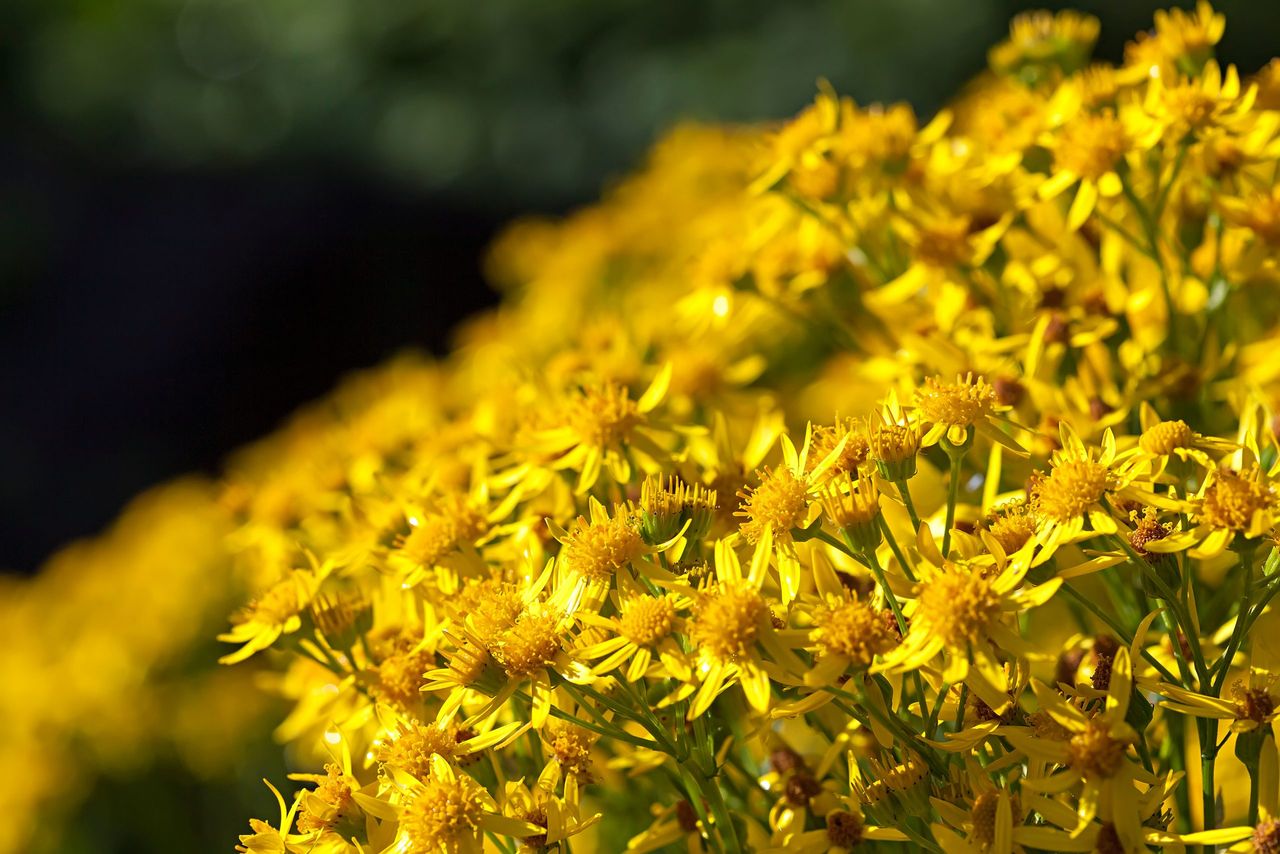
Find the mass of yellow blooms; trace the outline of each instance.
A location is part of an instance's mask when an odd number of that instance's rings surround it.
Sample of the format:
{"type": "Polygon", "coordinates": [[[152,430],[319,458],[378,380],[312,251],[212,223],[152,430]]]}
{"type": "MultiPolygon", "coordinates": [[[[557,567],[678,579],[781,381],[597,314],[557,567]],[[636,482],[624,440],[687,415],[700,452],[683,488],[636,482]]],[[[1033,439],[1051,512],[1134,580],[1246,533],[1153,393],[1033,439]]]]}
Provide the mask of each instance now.
{"type": "MultiPolygon", "coordinates": [[[[216,533],[223,574],[257,590],[221,634],[229,666],[252,658],[293,709],[275,732],[302,773],[269,783],[278,807],[239,837],[240,852],[354,854],[503,851],[934,852],[1280,851],[1280,601],[1280,439],[1280,61],[1245,76],[1214,58],[1226,21],[1204,3],[1162,14],[1127,47],[1122,66],[1090,63],[1098,21],[1072,12],[1024,14],[951,106],[923,124],[907,105],[861,106],[821,85],[816,101],[789,122],[766,126],[678,128],[597,205],[562,220],[517,223],[492,250],[488,275],[505,292],[502,307],[468,324],[447,361],[399,360],[360,376],[233,461],[215,494],[170,512],[216,533]]],[[[156,522],[152,586],[201,584],[199,555],[175,548],[156,522]]],[[[130,691],[157,642],[139,637],[122,660],[90,662],[94,690],[130,691]]],[[[25,682],[6,666],[0,709],[26,707],[32,728],[47,729],[55,701],[5,700],[25,682]]],[[[142,608],[135,632],[181,620],[142,608]]],[[[92,620],[93,606],[73,596],[58,613],[92,620]]],[[[58,725],[94,737],[71,708],[58,725]]],[[[47,590],[77,589],[68,569],[47,590]]]]}

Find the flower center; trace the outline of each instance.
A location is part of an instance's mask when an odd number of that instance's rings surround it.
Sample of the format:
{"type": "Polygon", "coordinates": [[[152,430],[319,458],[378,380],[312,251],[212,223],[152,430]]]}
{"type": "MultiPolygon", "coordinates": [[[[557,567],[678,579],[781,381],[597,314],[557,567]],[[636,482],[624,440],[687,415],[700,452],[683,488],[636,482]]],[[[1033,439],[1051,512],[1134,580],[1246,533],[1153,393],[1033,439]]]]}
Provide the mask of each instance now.
{"type": "Polygon", "coordinates": [[[766,470],[759,486],[748,492],[740,492],[739,496],[744,499],[736,515],[747,519],[739,527],[749,543],[756,543],[767,529],[777,538],[788,538],[793,528],[800,527],[806,518],[809,502],[806,482],[796,478],[789,468],[784,467],[776,470],[766,470]]]}
{"type": "Polygon", "coordinates": [[[333,763],[325,764],[326,777],[312,793],[323,804],[321,808],[315,799],[304,800],[297,824],[298,830],[304,833],[327,829],[339,823],[354,806],[350,782],[342,772],[341,767],[333,763]]]}
{"type": "Polygon", "coordinates": [[[267,625],[280,625],[297,614],[302,606],[299,595],[298,586],[292,576],[277,583],[249,605],[245,613],[245,621],[255,622],[267,625]]]}
{"type": "Polygon", "coordinates": [[[1113,823],[1107,822],[1100,827],[1098,835],[1095,841],[1094,850],[1097,854],[1124,854],[1128,851],[1113,823]]]}
{"type": "Polygon", "coordinates": [[[1194,431],[1182,420],[1160,422],[1147,430],[1140,437],[1139,444],[1142,450],[1153,455],[1164,456],[1172,453],[1175,449],[1191,447],[1195,437],[1194,431]]]}
{"type": "Polygon", "coordinates": [[[514,677],[526,676],[550,664],[560,649],[560,615],[551,612],[539,613],[524,613],[511,628],[501,633],[490,651],[493,656],[505,669],[508,675],[514,677]]]}
{"type": "Polygon", "coordinates": [[[629,436],[633,428],[644,421],[644,415],[640,411],[635,401],[631,400],[625,388],[610,382],[602,388],[585,392],[573,405],[569,414],[569,424],[583,444],[604,448],[622,444],[629,436]]]}
{"type": "Polygon", "coordinates": [[[1091,459],[1086,458],[1063,461],[1054,467],[1049,476],[1041,481],[1036,488],[1036,507],[1040,514],[1053,521],[1066,522],[1084,514],[1089,508],[1101,500],[1111,484],[1111,475],[1107,467],[1091,459]]]}
{"type": "Polygon", "coordinates": [[[997,541],[1007,554],[1013,554],[1023,547],[1035,533],[1036,524],[1034,519],[1028,511],[1026,503],[1020,500],[1016,504],[998,509],[998,514],[989,524],[988,530],[992,537],[997,541]]]}
{"type": "Polygon", "coordinates": [[[1215,99],[1193,82],[1165,89],[1164,98],[1164,106],[1180,126],[1193,129],[1201,127],[1209,123],[1213,116],[1216,104],[1215,99]]]}
{"type": "Polygon", "coordinates": [[[914,247],[918,258],[925,264],[935,267],[950,267],[962,263],[970,254],[968,240],[971,219],[967,216],[951,217],[933,222],[922,228],[919,243],[914,247]]]}
{"type": "MultiPolygon", "coordinates": [[[[996,837],[996,823],[1000,794],[994,790],[983,791],[976,799],[970,811],[973,824],[973,838],[985,848],[993,844],[996,837]]],[[[1011,803],[1012,811],[1012,824],[1016,827],[1021,824],[1022,818],[1019,800],[1014,796],[1011,803]]]]}
{"type": "Polygon", "coordinates": [[[414,724],[411,729],[403,732],[394,740],[385,743],[377,750],[376,757],[380,762],[405,771],[420,779],[426,779],[431,773],[431,757],[437,754],[448,760],[453,759],[457,746],[457,732],[452,728],[443,728],[433,725],[414,724]]]}
{"type": "Polygon", "coordinates": [[[629,641],[641,646],[651,646],[671,634],[675,618],[675,606],[670,595],[657,598],[649,597],[636,599],[628,604],[620,619],[620,633],[629,641]]]}
{"type": "Polygon", "coordinates": [[[949,647],[962,647],[977,641],[986,629],[999,615],[1001,596],[981,572],[956,566],[952,570],[936,577],[925,586],[919,601],[918,617],[930,632],[942,638],[949,647]]]}
{"type": "Polygon", "coordinates": [[[1258,687],[1248,688],[1238,682],[1232,686],[1232,693],[1236,700],[1236,715],[1239,720],[1247,720],[1262,724],[1269,722],[1276,712],[1276,701],[1267,687],[1258,687]]]}
{"type": "Polygon", "coordinates": [[[563,551],[564,564],[571,570],[591,579],[602,580],[611,578],[616,571],[641,555],[644,549],[644,543],[640,533],[632,519],[622,513],[614,517],[589,524],[581,525],[571,533],[563,551]]]}
{"type": "Polygon", "coordinates": [[[826,816],[826,828],[828,840],[834,847],[853,848],[859,845],[863,838],[864,827],[862,821],[854,813],[846,811],[834,811],[826,816]]]}
{"type": "Polygon", "coordinates": [[[761,625],[769,616],[769,608],[762,596],[750,587],[722,587],[717,594],[705,602],[697,612],[691,632],[696,645],[721,662],[732,663],[748,655],[757,638],[761,625]]]}
{"type": "Polygon", "coordinates": [[[568,724],[562,726],[558,725],[548,726],[549,740],[549,748],[565,773],[573,773],[590,781],[591,762],[590,753],[597,740],[595,735],[587,731],[568,724]]]}
{"type": "Polygon", "coordinates": [[[1273,502],[1274,497],[1269,487],[1258,481],[1229,471],[1221,471],[1214,482],[1206,491],[1201,509],[1202,517],[1210,526],[1239,532],[1247,530],[1251,524],[1255,513],[1267,510],[1273,502]]]}
{"type": "Polygon", "coordinates": [[[484,810],[478,787],[467,778],[462,777],[452,780],[431,779],[407,807],[401,819],[401,825],[410,843],[413,854],[424,854],[455,846],[464,839],[478,835],[484,810]]]}
{"type": "Polygon", "coordinates": [[[1096,719],[1091,719],[1084,731],[1074,734],[1068,742],[1068,752],[1070,765],[1086,776],[1096,778],[1110,778],[1119,770],[1126,754],[1127,742],[1112,737],[1106,724],[1096,719]]]}
{"type": "Polygon", "coordinates": [[[809,472],[844,440],[845,444],[832,468],[833,473],[856,473],[859,467],[867,458],[869,450],[868,438],[863,431],[856,429],[851,419],[843,420],[838,419],[834,425],[825,425],[814,427],[811,448],[805,467],[809,472]]]}
{"type": "Polygon", "coordinates": [[[1129,535],[1129,540],[1135,551],[1141,556],[1150,560],[1157,556],[1153,555],[1145,549],[1145,545],[1151,542],[1167,538],[1170,532],[1168,526],[1158,521],[1154,512],[1151,508],[1147,508],[1147,512],[1142,517],[1135,528],[1129,535]]]}
{"type": "Polygon", "coordinates": [[[1254,847],[1254,851],[1258,854],[1280,854],[1280,819],[1273,818],[1262,822],[1256,826],[1251,838],[1254,847]]]}
{"type": "Polygon", "coordinates": [[[811,639],[825,655],[842,655],[849,659],[854,667],[865,667],[871,664],[876,654],[885,654],[894,646],[897,639],[891,632],[879,613],[868,605],[855,598],[833,608],[821,607],[814,614],[815,628],[810,634],[811,639]]]}
{"type": "Polygon", "coordinates": [[[990,413],[996,403],[996,391],[982,377],[974,378],[971,374],[953,384],[944,384],[932,377],[927,379],[923,388],[917,392],[917,404],[927,420],[934,423],[961,426],[972,425],[990,413]]]}
{"type": "Polygon", "coordinates": [[[1113,169],[1128,148],[1128,141],[1122,124],[1110,109],[1094,114],[1085,114],[1064,128],[1060,141],[1055,151],[1055,164],[1061,169],[1069,171],[1089,180],[1096,180],[1113,169]]]}
{"type": "Polygon", "coordinates": [[[377,667],[378,683],[376,687],[380,698],[405,708],[413,708],[423,699],[420,690],[424,682],[423,673],[436,666],[436,658],[433,652],[425,649],[411,649],[405,652],[391,655],[380,662],[377,667]]]}

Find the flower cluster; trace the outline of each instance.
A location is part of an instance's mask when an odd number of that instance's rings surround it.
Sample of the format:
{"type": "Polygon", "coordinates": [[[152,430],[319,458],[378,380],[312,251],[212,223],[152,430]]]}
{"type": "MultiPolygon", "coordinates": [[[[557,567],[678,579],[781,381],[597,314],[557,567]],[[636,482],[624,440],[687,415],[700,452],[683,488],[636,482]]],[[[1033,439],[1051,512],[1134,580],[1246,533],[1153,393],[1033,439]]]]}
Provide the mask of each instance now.
{"type": "Polygon", "coordinates": [[[1169,11],[1129,45],[1122,66],[1089,62],[1098,22],[1073,13],[1023,15],[956,103],[924,123],[906,106],[860,106],[823,86],[813,106],[775,127],[680,128],[600,204],[559,221],[517,224],[493,249],[489,274],[507,292],[503,310],[470,323],[447,362],[400,361],[359,378],[236,461],[223,489],[237,528],[227,539],[243,572],[265,584],[232,619],[225,662],[268,655],[295,709],[278,729],[311,783],[240,839],[243,852],[438,852],[556,850],[844,851],[882,847],[932,851],[1147,851],[1150,845],[1278,851],[1276,625],[1280,372],[1280,63],[1248,76],[1214,58],[1225,20],[1204,2],[1192,12],[1169,11]]]}
{"type": "Polygon", "coordinates": [[[230,522],[210,483],[186,479],[156,488],[136,499],[107,532],[92,540],[71,544],[54,555],[31,580],[0,577],[0,801],[7,806],[7,820],[0,824],[0,853],[69,850],[68,836],[79,802],[108,781],[151,776],[223,787],[237,776],[253,735],[269,724],[270,697],[255,688],[256,668],[216,669],[208,656],[211,634],[244,588],[231,573],[224,541],[230,522]]]}

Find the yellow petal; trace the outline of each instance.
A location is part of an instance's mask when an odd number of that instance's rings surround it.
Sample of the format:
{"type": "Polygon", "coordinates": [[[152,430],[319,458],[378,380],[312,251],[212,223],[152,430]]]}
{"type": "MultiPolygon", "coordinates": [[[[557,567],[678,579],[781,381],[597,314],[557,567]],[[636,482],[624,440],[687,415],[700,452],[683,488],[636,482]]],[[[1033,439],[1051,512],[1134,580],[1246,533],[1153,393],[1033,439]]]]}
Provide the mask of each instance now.
{"type": "Polygon", "coordinates": [[[1098,188],[1092,181],[1082,180],[1068,212],[1067,227],[1070,231],[1077,231],[1088,218],[1095,208],[1098,197],[1098,188]]]}

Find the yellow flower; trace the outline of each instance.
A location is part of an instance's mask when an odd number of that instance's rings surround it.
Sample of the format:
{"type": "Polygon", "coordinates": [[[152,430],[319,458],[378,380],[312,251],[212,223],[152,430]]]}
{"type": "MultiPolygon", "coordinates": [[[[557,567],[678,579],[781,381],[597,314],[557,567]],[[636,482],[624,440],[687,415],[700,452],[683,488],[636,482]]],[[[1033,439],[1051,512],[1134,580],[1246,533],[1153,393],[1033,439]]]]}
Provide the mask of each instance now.
{"type": "Polygon", "coordinates": [[[820,504],[814,500],[843,451],[843,443],[835,445],[816,465],[808,462],[814,429],[809,425],[802,448],[798,453],[788,436],[781,436],[784,464],[778,468],[765,470],[758,485],[739,493],[742,503],[736,515],[744,518],[740,528],[742,534],[755,548],[753,565],[771,558],[776,561],[784,605],[792,602],[799,591],[802,569],[794,545],[794,531],[813,523],[820,504]]]}
{"type": "Polygon", "coordinates": [[[399,812],[399,832],[396,850],[412,854],[480,854],[483,850],[483,833],[493,833],[520,839],[535,837],[547,829],[526,820],[501,815],[493,798],[469,776],[457,773],[442,757],[436,756],[432,760],[430,774],[410,789],[407,802],[399,812]]]}
{"type": "Polygon", "coordinates": [[[1068,543],[1087,535],[1084,522],[1089,522],[1091,532],[1097,534],[1114,534],[1118,529],[1115,520],[1103,506],[1104,500],[1123,485],[1125,478],[1113,467],[1117,457],[1114,436],[1110,428],[1104,433],[1101,450],[1097,455],[1083,443],[1066,422],[1061,423],[1062,448],[1053,455],[1049,474],[1036,480],[1031,490],[1033,511],[1038,521],[1040,542],[1046,552],[1051,553],[1061,544],[1068,543]]]}
{"type": "Polygon", "coordinates": [[[1280,739],[1280,690],[1276,690],[1276,676],[1256,668],[1250,668],[1247,682],[1236,681],[1230,687],[1230,699],[1210,696],[1164,682],[1155,683],[1154,690],[1168,698],[1161,702],[1161,706],[1186,715],[1231,721],[1230,730],[1236,733],[1250,732],[1262,728],[1268,728],[1280,739]]]}
{"type": "Polygon", "coordinates": [[[1045,77],[1050,67],[1067,74],[1080,68],[1087,59],[1098,36],[1100,25],[1097,18],[1068,10],[1055,13],[1040,10],[1020,14],[1011,21],[1009,38],[988,51],[988,60],[992,69],[999,73],[1016,75],[1027,83],[1033,84],[1045,77]]]}
{"type": "Polygon", "coordinates": [[[563,797],[555,794],[560,785],[561,765],[552,760],[546,764],[533,786],[527,786],[521,781],[507,782],[504,788],[503,813],[508,818],[543,828],[540,833],[520,838],[523,847],[540,850],[563,842],[595,825],[603,816],[599,813],[583,820],[577,782],[572,779],[565,779],[563,797]]]}
{"type": "MultiPolygon", "coordinates": [[[[1228,66],[1225,78],[1217,63],[1210,61],[1199,76],[1166,81],[1159,77],[1152,79],[1143,103],[1143,111],[1172,144],[1183,144],[1210,135],[1221,129],[1246,131],[1251,120],[1250,109],[1257,90],[1251,88],[1242,94],[1240,81],[1235,66],[1228,66]]],[[[1137,136],[1146,136],[1141,129],[1137,136]]]]}
{"type": "Polygon", "coordinates": [[[605,675],[626,664],[625,678],[632,682],[640,680],[648,673],[656,658],[668,676],[686,681],[691,673],[688,658],[675,639],[675,634],[686,632],[685,620],[682,614],[690,605],[688,598],[672,591],[656,597],[641,589],[635,582],[620,579],[614,598],[618,615],[606,617],[585,613],[579,617],[586,625],[603,629],[612,635],[606,639],[579,648],[574,651],[575,657],[588,661],[600,659],[590,670],[596,675],[605,675]]]}
{"type": "Polygon", "coordinates": [[[1129,750],[1139,736],[1126,721],[1133,688],[1132,669],[1129,650],[1121,646],[1113,661],[1104,709],[1087,712],[1067,702],[1055,690],[1034,679],[1032,686],[1041,707],[1066,734],[1065,742],[1043,738],[1029,731],[1005,730],[1005,737],[1016,747],[1031,757],[1042,758],[1061,766],[1060,770],[1034,784],[1037,791],[1059,793],[1074,786],[1080,786],[1075,832],[1082,830],[1102,811],[1126,846],[1131,846],[1142,837],[1134,779],[1154,782],[1129,756],[1129,750]]]}
{"type": "Polygon", "coordinates": [[[298,631],[302,624],[302,616],[315,592],[319,580],[313,572],[306,570],[293,570],[232,617],[233,628],[228,632],[219,635],[218,639],[225,642],[243,644],[238,650],[220,658],[219,663],[232,664],[245,660],[257,652],[269,647],[281,636],[298,631]]]}
{"type": "Polygon", "coordinates": [[[1093,212],[1100,197],[1111,198],[1121,194],[1122,183],[1117,170],[1125,156],[1131,152],[1134,143],[1120,118],[1108,107],[1095,113],[1081,113],[1062,127],[1057,134],[1044,137],[1041,143],[1054,153],[1054,172],[1038,188],[1040,199],[1055,198],[1072,186],[1076,185],[1076,191],[1067,213],[1067,229],[1077,231],[1093,212]]]}
{"type": "Polygon", "coordinates": [[[1192,503],[1196,524],[1191,530],[1177,532],[1148,546],[1149,551],[1167,553],[1190,549],[1189,556],[1202,559],[1212,558],[1232,546],[1242,547],[1269,534],[1274,528],[1280,507],[1280,499],[1271,482],[1271,476],[1254,466],[1240,473],[1224,468],[1211,471],[1192,503]]]}
{"type": "Polygon", "coordinates": [[[686,684],[676,697],[692,695],[687,717],[691,720],[705,713],[722,690],[736,682],[740,683],[750,706],[760,712],[768,711],[771,701],[770,679],[764,665],[765,651],[789,673],[802,673],[806,668],[778,637],[768,599],[760,592],[768,571],[769,550],[766,532],[764,549],[756,548],[748,573],[744,575],[738,557],[726,540],[717,541],[715,555],[715,582],[705,590],[692,591],[694,604],[688,632],[696,658],[694,674],[698,681],[697,687],[686,684]]]}
{"type": "Polygon", "coordinates": [[[284,798],[276,788],[268,782],[266,784],[275,797],[279,807],[279,820],[277,828],[264,821],[257,819],[250,819],[251,834],[240,834],[236,851],[246,854],[283,854],[287,851],[286,840],[296,814],[302,803],[296,799],[292,807],[286,808],[284,798]]]}
{"type": "Polygon", "coordinates": [[[1212,55],[1214,47],[1221,39],[1225,29],[1225,16],[1215,12],[1208,0],[1199,0],[1193,13],[1189,14],[1180,9],[1157,10],[1155,14],[1155,38],[1165,55],[1184,73],[1195,73],[1212,55]]]}
{"type": "Polygon", "coordinates": [[[556,562],[564,580],[556,591],[555,601],[568,613],[574,613],[581,609],[597,612],[616,580],[634,569],[650,580],[665,583],[675,582],[675,575],[650,561],[650,556],[667,551],[681,539],[693,519],[688,519],[665,541],[651,545],[646,542],[642,532],[642,521],[627,507],[617,507],[611,516],[594,497],[589,502],[590,521],[580,516],[568,532],[548,520],[549,527],[563,546],[556,562]]]}
{"type": "Polygon", "coordinates": [[[864,670],[872,665],[876,657],[890,652],[900,641],[899,631],[892,613],[863,601],[841,583],[830,563],[821,552],[814,552],[813,561],[814,582],[821,600],[811,608],[812,628],[809,633],[810,646],[817,656],[813,669],[803,676],[805,684],[812,687],[836,684],[850,668],[864,670]]]}
{"type": "Polygon", "coordinates": [[[612,384],[585,390],[571,400],[566,408],[563,425],[540,431],[533,446],[538,452],[552,455],[551,468],[558,470],[569,469],[579,473],[575,492],[585,495],[596,483],[603,468],[607,469],[616,483],[627,483],[634,458],[650,468],[667,455],[654,440],[654,427],[662,427],[649,417],[665,397],[671,379],[672,365],[666,364],[638,399],[633,400],[625,388],[612,384]]]}
{"type": "Polygon", "coordinates": [[[916,586],[915,599],[904,607],[910,628],[902,643],[872,669],[899,672],[917,670],[942,655],[945,661],[942,677],[951,684],[965,682],[998,715],[1012,703],[1006,673],[996,657],[995,648],[1017,652],[1029,648],[1009,619],[1022,611],[1042,605],[1051,598],[1063,581],[1059,577],[1025,589],[1021,586],[1032,563],[1033,542],[1017,553],[1001,560],[989,555],[963,563],[944,560],[936,554],[916,567],[922,581],[916,586]]]}
{"type": "Polygon", "coordinates": [[[916,404],[923,422],[931,426],[921,439],[921,445],[928,447],[937,443],[944,437],[953,446],[962,446],[969,442],[972,430],[1022,456],[1026,451],[996,425],[999,421],[1006,421],[1001,414],[1010,408],[1000,403],[994,388],[983,378],[969,374],[958,376],[955,383],[945,383],[935,377],[928,377],[916,394],[916,404]]]}
{"type": "Polygon", "coordinates": [[[894,231],[911,250],[912,262],[904,272],[866,296],[868,304],[880,311],[890,310],[915,297],[934,295],[940,287],[951,281],[955,271],[981,267],[993,251],[1012,220],[1011,216],[1002,217],[990,224],[975,220],[973,215],[916,208],[894,219],[894,231]]]}

